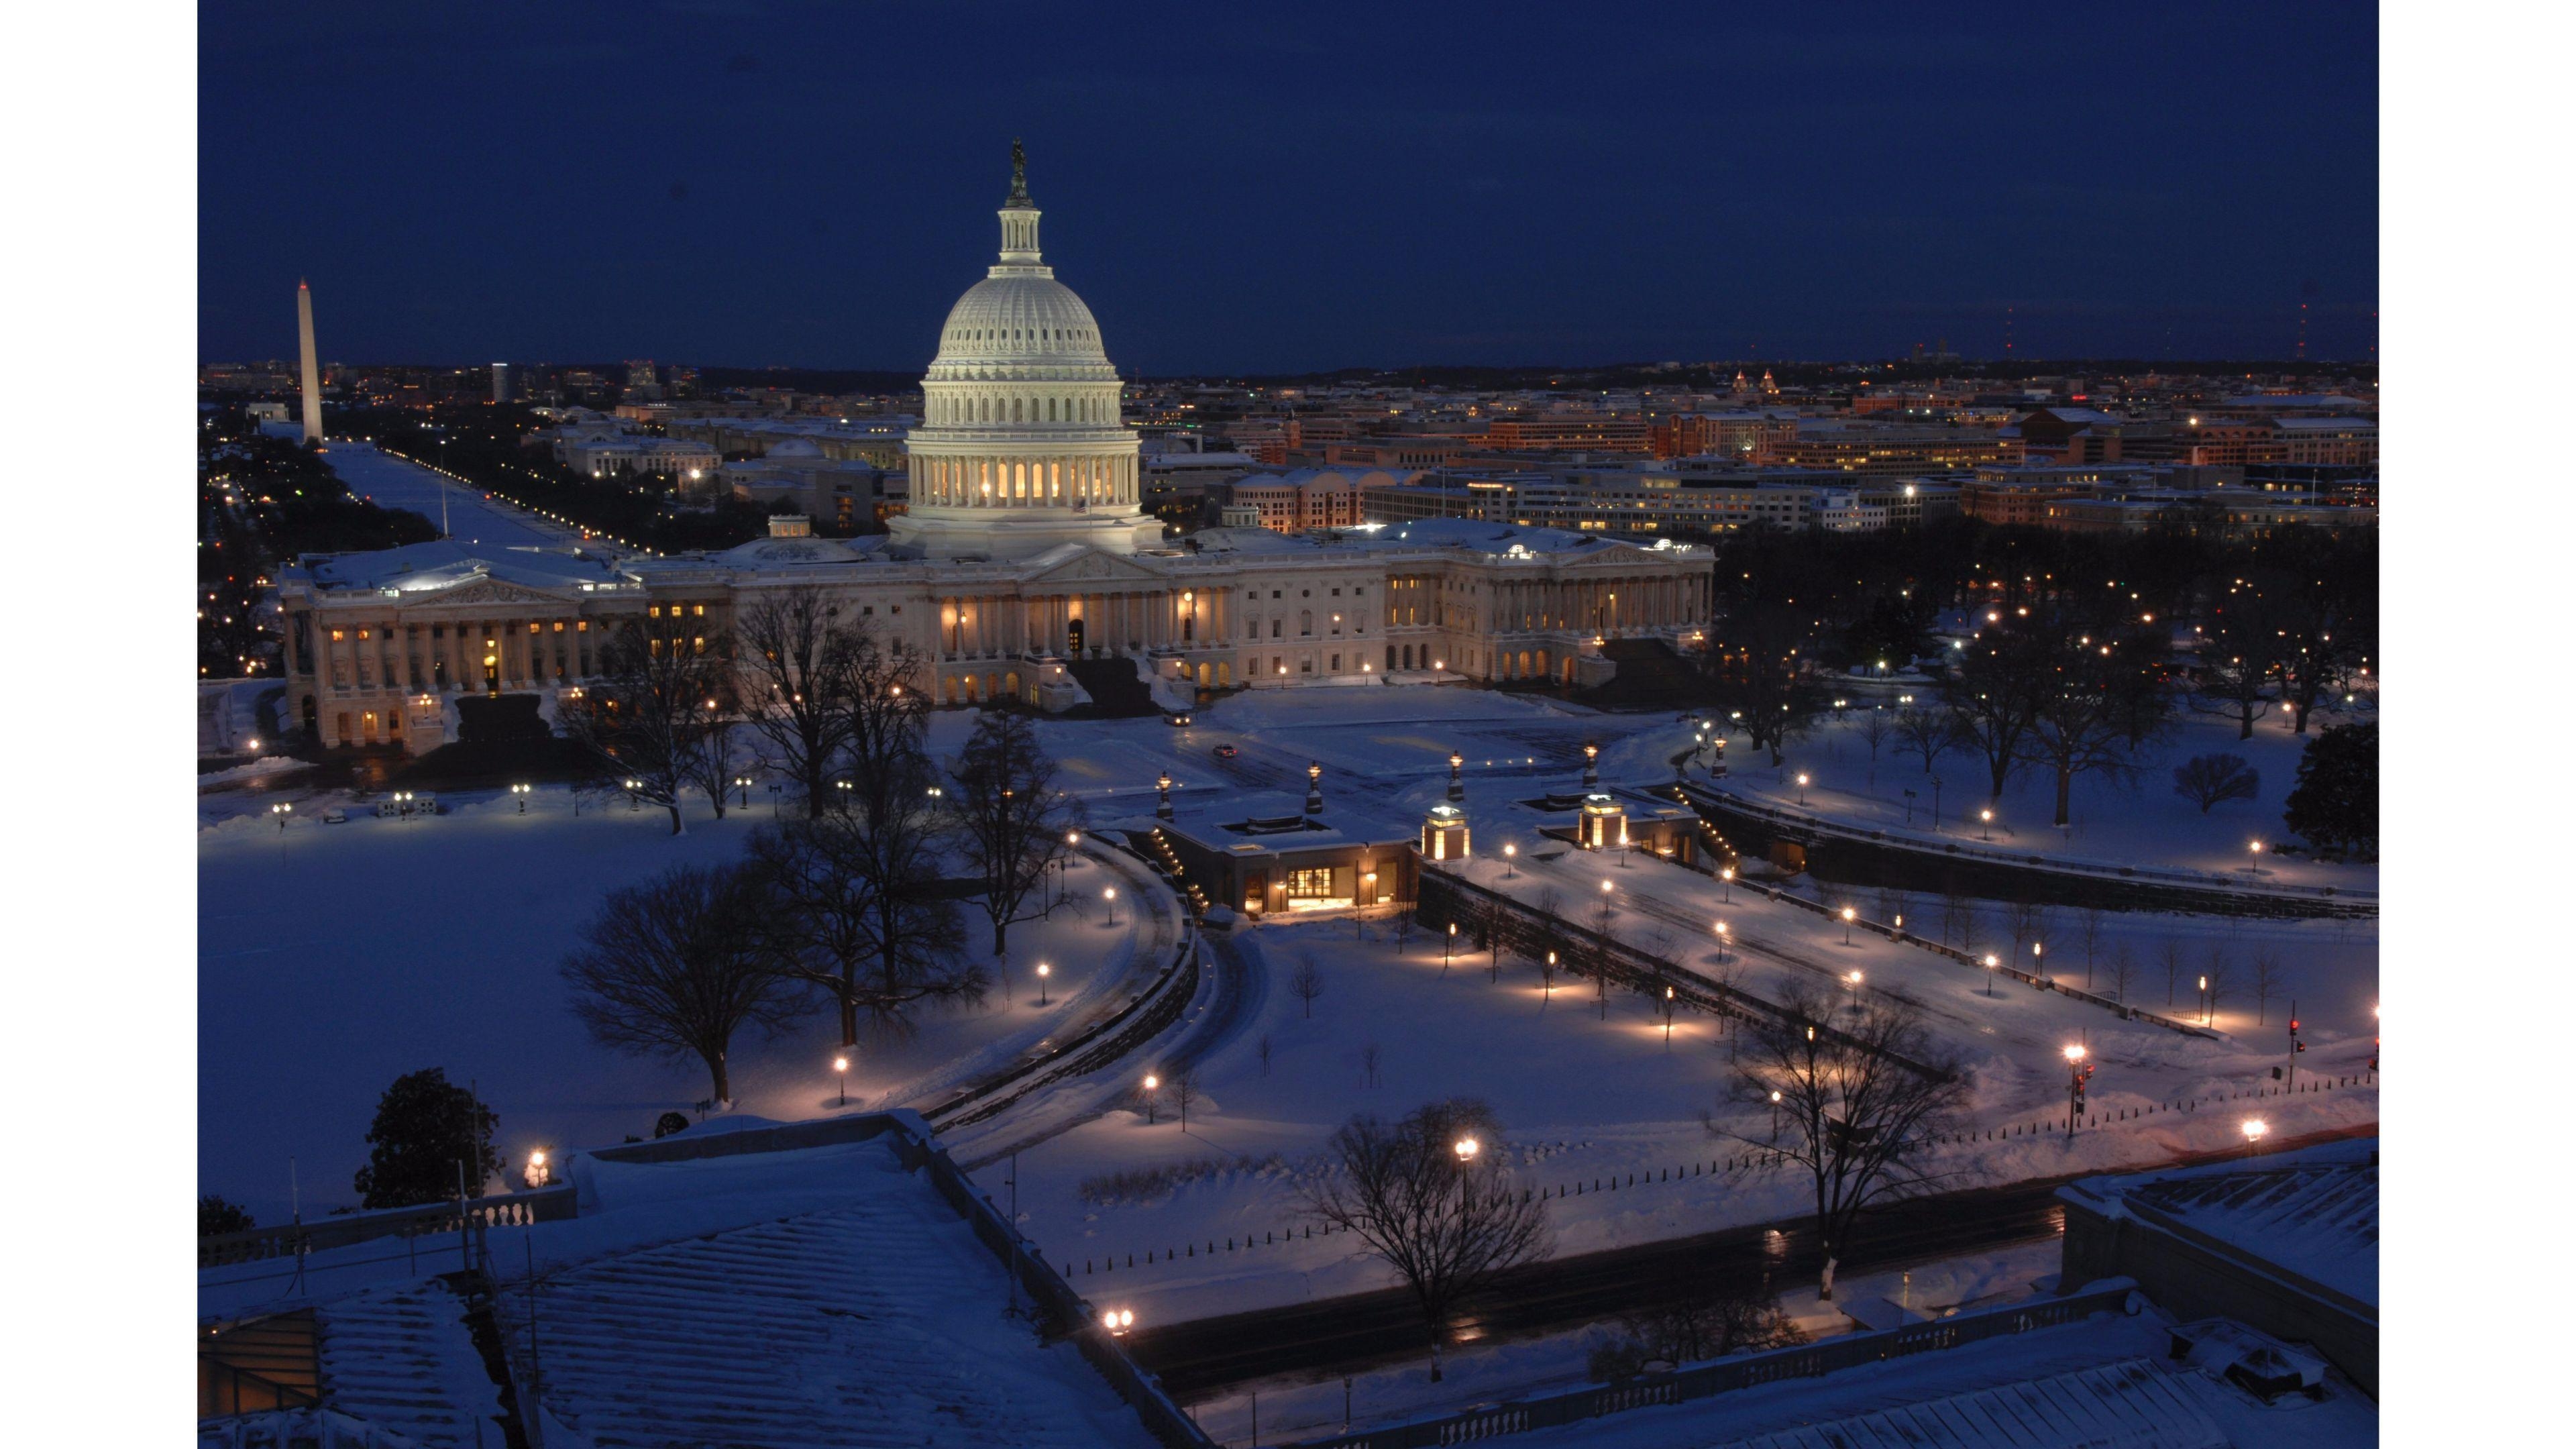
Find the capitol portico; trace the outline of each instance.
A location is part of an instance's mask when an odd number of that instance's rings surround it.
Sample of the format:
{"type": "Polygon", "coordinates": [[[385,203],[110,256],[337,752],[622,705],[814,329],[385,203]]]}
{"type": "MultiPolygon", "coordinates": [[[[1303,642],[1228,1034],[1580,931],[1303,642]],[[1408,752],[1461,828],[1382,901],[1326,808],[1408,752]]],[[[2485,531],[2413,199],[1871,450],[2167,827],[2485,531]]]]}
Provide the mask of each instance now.
{"type": "Polygon", "coordinates": [[[1138,504],[1137,436],[1120,421],[1120,384],[1091,311],[1039,261],[1038,213],[1016,164],[997,263],[952,308],[924,385],[923,423],[908,436],[912,505],[884,537],[838,540],[807,536],[794,526],[720,553],[644,559],[575,548],[475,550],[448,540],[377,553],[305,558],[282,572],[288,706],[327,745],[402,745],[417,753],[454,739],[460,692],[551,694],[589,678],[602,634],[632,619],[669,649],[723,649],[731,618],[767,591],[810,585],[830,593],[844,613],[921,651],[928,688],[943,705],[1010,699],[1056,711],[1114,692],[1186,709],[1200,691],[1277,686],[1399,684],[1460,678],[1598,685],[1615,670],[1601,646],[1625,638],[1696,649],[1709,619],[1712,557],[1708,549],[1466,519],[1415,520],[1290,536],[1257,528],[1210,529],[1171,541],[1138,504]]]}

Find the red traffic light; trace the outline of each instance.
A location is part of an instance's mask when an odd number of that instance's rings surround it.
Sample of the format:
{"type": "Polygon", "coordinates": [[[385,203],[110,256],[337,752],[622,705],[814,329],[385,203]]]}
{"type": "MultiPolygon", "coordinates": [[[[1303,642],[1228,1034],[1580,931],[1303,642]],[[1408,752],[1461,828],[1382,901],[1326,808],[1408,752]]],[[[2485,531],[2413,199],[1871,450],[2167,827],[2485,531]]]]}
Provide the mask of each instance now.
{"type": "Polygon", "coordinates": [[[2300,1025],[2297,1019],[2293,1018],[2288,1022],[2288,1029],[2292,1034],[2296,1034],[2300,1030],[2300,1025]]]}

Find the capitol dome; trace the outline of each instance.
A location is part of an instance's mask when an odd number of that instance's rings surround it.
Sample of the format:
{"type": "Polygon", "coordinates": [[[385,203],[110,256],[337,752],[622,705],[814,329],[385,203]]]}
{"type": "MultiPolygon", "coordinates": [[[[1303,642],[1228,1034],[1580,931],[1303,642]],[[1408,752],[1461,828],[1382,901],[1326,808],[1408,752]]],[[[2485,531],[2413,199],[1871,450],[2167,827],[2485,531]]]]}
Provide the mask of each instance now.
{"type": "Polygon", "coordinates": [[[942,328],[936,357],[924,377],[922,424],[907,435],[911,501],[889,524],[895,546],[935,557],[1017,558],[1072,542],[1124,553],[1160,541],[1161,525],[1142,513],[1138,497],[1137,436],[1120,418],[1121,385],[1090,309],[1041,260],[1038,211],[1026,188],[1024,158],[1015,144],[1013,186],[999,214],[1002,244],[997,262],[955,304],[942,328]]]}

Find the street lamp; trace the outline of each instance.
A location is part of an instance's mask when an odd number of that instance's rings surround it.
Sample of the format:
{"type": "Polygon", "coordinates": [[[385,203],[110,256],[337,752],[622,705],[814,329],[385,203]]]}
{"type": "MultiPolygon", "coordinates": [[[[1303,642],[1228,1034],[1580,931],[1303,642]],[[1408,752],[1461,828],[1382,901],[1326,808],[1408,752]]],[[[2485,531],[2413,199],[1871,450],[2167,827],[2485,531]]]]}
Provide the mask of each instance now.
{"type": "Polygon", "coordinates": [[[1048,1005],[1047,986],[1048,979],[1051,974],[1051,967],[1046,963],[1041,962],[1036,965],[1035,972],[1041,983],[1041,1000],[1040,1004],[1042,1008],[1048,1005]]]}
{"type": "Polygon", "coordinates": [[[1727,922],[1721,921],[1715,924],[1715,930],[1719,943],[1721,965],[1728,961],[1728,949],[1730,945],[1730,928],[1727,922]]]}
{"type": "Polygon", "coordinates": [[[2262,1118],[2248,1118],[2241,1124],[2241,1130],[2248,1144],[2250,1150],[2258,1150],[2258,1144],[2268,1131],[2268,1123],[2262,1118]]]}
{"type": "Polygon", "coordinates": [[[527,797],[532,790],[532,785],[525,783],[513,783],[509,788],[511,793],[517,798],[517,813],[525,815],[527,807],[527,797]]]}
{"type": "Polygon", "coordinates": [[[2070,1067],[2070,1090],[2067,1136],[2072,1141],[2077,1120],[2084,1110],[2085,1083],[2093,1070],[2087,1062],[2087,1048],[2081,1044],[2070,1044],[2063,1048],[2063,1055],[2070,1067]]]}
{"type": "Polygon", "coordinates": [[[287,817],[291,814],[292,806],[291,802],[280,802],[272,804],[269,811],[276,820],[281,834],[285,828],[287,823],[287,817]]]}
{"type": "Polygon", "coordinates": [[[1553,979],[1559,958],[1557,951],[1551,950],[1546,953],[1546,963],[1547,969],[1543,985],[1543,998],[1552,998],[1553,979]]]}
{"type": "Polygon", "coordinates": [[[1731,904],[1731,885],[1736,873],[1734,868],[1730,866],[1722,868],[1719,874],[1724,892],[1724,899],[1725,903],[1731,904]]]}
{"type": "Polygon", "coordinates": [[[1503,846],[1503,853],[1506,860],[1506,878],[1511,878],[1515,875],[1514,862],[1517,854],[1516,845],[1508,843],[1503,846]]]}
{"type": "Polygon", "coordinates": [[[548,1152],[542,1148],[534,1148],[528,1155],[524,1176],[527,1186],[532,1189],[547,1186],[551,1180],[548,1152]]]}
{"type": "Polygon", "coordinates": [[[1102,1321],[1104,1328],[1114,1336],[1123,1336],[1128,1329],[1132,1327],[1134,1316],[1133,1310],[1104,1310],[1102,1321]]]}
{"type": "Polygon", "coordinates": [[[2211,1010],[2208,998],[2209,979],[2205,974],[2198,978],[2198,989],[2203,1009],[2203,1025],[2207,1026],[2210,1021],[2211,1010]]]}
{"type": "Polygon", "coordinates": [[[1999,959],[1995,954],[1989,953],[1983,957],[1983,964],[1988,974],[1987,978],[1988,982],[1987,993],[1990,997],[1994,996],[1994,974],[1999,966],[1999,959]]]}
{"type": "Polygon", "coordinates": [[[832,1066],[839,1078],[840,1084],[838,1105],[846,1106],[846,1074],[850,1064],[846,1054],[834,1056],[832,1066]]]}
{"type": "Polygon", "coordinates": [[[1769,1094],[1769,1100],[1772,1110],[1772,1121],[1771,1134],[1774,1139],[1778,1137],[1780,1130],[1780,1109],[1783,1099],[1783,1093],[1775,1088],[1769,1094]]]}
{"type": "Polygon", "coordinates": [[[1810,782],[1810,776],[1804,772],[1800,772],[1795,779],[1800,791],[1799,802],[1803,808],[1806,804],[1806,789],[1810,782]]]}
{"type": "Polygon", "coordinates": [[[2044,952],[2043,943],[2034,940],[2032,946],[2034,961],[2033,975],[2045,979],[2045,973],[2043,969],[2043,958],[2044,952]]]}
{"type": "Polygon", "coordinates": [[[2263,844],[2259,839],[2249,842],[2250,859],[2246,868],[2249,876],[2249,880],[2258,874],[2258,868],[2259,858],[2264,848],[2263,844]]]}
{"type": "Polygon", "coordinates": [[[754,782],[750,776],[736,776],[731,783],[737,787],[739,794],[739,807],[748,810],[748,790],[754,782]]]}
{"type": "Polygon", "coordinates": [[[1664,996],[1664,1005],[1666,1042],[1668,1050],[1670,1045],[1675,1005],[1675,988],[1667,984],[1664,996]]]}
{"type": "Polygon", "coordinates": [[[1116,925],[1115,916],[1115,906],[1116,892],[1114,887],[1105,887],[1103,893],[1104,899],[1107,903],[1108,917],[1107,924],[1112,927],[1116,925]]]}
{"type": "Polygon", "coordinates": [[[1991,840],[1991,832],[1990,828],[1994,813],[1990,807],[1980,808],[1981,834],[1981,839],[1991,840]]]}
{"type": "Polygon", "coordinates": [[[1148,1112],[1149,1126],[1155,1122],[1156,1095],[1160,1084],[1158,1075],[1148,1074],[1141,1080],[1148,1112]]]}
{"type": "Polygon", "coordinates": [[[1844,942],[1846,946],[1851,945],[1851,929],[1856,917],[1856,908],[1849,906],[1844,906],[1839,914],[1845,927],[1845,935],[1844,942]]]}
{"type": "Polygon", "coordinates": [[[1453,957],[1458,931],[1458,925],[1453,921],[1448,924],[1444,944],[1444,973],[1448,970],[1453,957]]]}
{"type": "Polygon", "coordinates": [[[1453,1152],[1462,1166],[1472,1162],[1479,1152],[1481,1145],[1477,1139],[1471,1136],[1459,1138],[1453,1145],[1453,1152]]]}

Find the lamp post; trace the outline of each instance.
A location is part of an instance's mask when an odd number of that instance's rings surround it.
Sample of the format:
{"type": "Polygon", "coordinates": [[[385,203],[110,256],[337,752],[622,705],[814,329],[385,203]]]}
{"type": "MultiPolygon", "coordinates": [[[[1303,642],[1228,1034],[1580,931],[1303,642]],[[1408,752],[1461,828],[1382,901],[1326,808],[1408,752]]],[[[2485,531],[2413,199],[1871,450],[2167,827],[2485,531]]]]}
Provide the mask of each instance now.
{"type": "Polygon", "coordinates": [[[1552,999],[1553,981],[1559,958],[1557,951],[1551,950],[1546,953],[1546,965],[1547,969],[1543,985],[1543,999],[1552,999]]]}
{"type": "Polygon", "coordinates": [[[2248,1118],[2241,1124],[2241,1130],[2250,1151],[2259,1151],[2259,1143],[2268,1131],[2268,1123],[2262,1118],[2248,1118]]]}
{"type": "Polygon", "coordinates": [[[839,1079],[839,1092],[838,1105],[846,1106],[846,1075],[849,1065],[847,1054],[840,1054],[833,1057],[832,1066],[839,1079]]]}
{"type": "Polygon", "coordinates": [[[517,813],[524,815],[527,809],[527,796],[532,792],[532,785],[525,783],[513,783],[509,788],[511,793],[517,798],[517,813]]]}
{"type": "Polygon", "coordinates": [[[1461,772],[1463,761],[1462,754],[1454,750],[1448,759],[1451,771],[1447,797],[1451,801],[1463,800],[1464,796],[1461,772]]]}
{"type": "Polygon", "coordinates": [[[754,782],[750,776],[736,776],[732,782],[739,792],[739,808],[748,810],[748,790],[754,782]]]}
{"type": "Polygon", "coordinates": [[[2033,975],[2043,980],[2047,980],[2044,968],[2044,950],[2043,943],[2034,940],[2032,946],[2034,961],[2033,975]]]}
{"type": "Polygon", "coordinates": [[[1981,840],[1991,841],[1991,823],[1995,812],[1989,807],[1981,807],[1979,814],[1981,825],[1981,840]]]}
{"type": "Polygon", "coordinates": [[[1506,843],[1503,848],[1503,853],[1506,860],[1506,878],[1513,878],[1516,873],[1514,865],[1517,853],[1516,844],[1506,843]]]}
{"type": "Polygon", "coordinates": [[[1769,1094],[1769,1101],[1772,1111],[1771,1137],[1776,1140],[1780,1132],[1780,1110],[1783,1099],[1781,1091],[1774,1089],[1769,1094]]]}
{"type": "Polygon", "coordinates": [[[1035,972],[1041,983],[1041,1009],[1048,1005],[1047,985],[1051,972],[1051,967],[1046,963],[1041,962],[1036,965],[1035,972]]]}
{"type": "Polygon", "coordinates": [[[1800,772],[1796,777],[1796,782],[1799,789],[1799,802],[1802,808],[1806,805],[1806,789],[1810,782],[1810,776],[1804,772],[1800,772]]]}
{"type": "Polygon", "coordinates": [[[1443,972],[1446,973],[1454,956],[1454,950],[1458,933],[1457,923],[1453,922],[1448,923],[1445,935],[1443,972]]]}
{"type": "Polygon", "coordinates": [[[1170,799],[1172,780],[1167,770],[1158,775],[1157,783],[1158,797],[1156,813],[1159,818],[1168,820],[1173,818],[1173,810],[1170,799]]]}
{"type": "Polygon", "coordinates": [[[1104,899],[1107,903],[1108,919],[1107,924],[1112,927],[1116,925],[1115,914],[1115,906],[1116,892],[1114,887],[1105,887],[1103,893],[1104,899]]]}
{"type": "MultiPolygon", "coordinates": [[[[629,796],[631,814],[640,809],[639,792],[643,783],[640,779],[630,778],[623,781],[624,788],[629,796]]],[[[846,790],[850,787],[845,780],[841,787],[846,790]]]]}
{"type": "Polygon", "coordinates": [[[1719,873],[1724,893],[1724,903],[1731,904],[1731,884],[1735,876],[1735,869],[1731,866],[1722,868],[1719,873]]]}
{"type": "Polygon", "coordinates": [[[270,812],[277,822],[281,835],[285,828],[287,823],[287,817],[291,814],[292,808],[291,802],[276,802],[270,808],[270,812]]]}
{"type": "Polygon", "coordinates": [[[1994,977],[1999,965],[1999,957],[1989,952],[1983,959],[1983,964],[1987,972],[1987,994],[1991,997],[1995,996],[1994,985],[1994,977]]]}
{"type": "Polygon", "coordinates": [[[1845,928],[1844,944],[1848,946],[1852,944],[1851,937],[1851,928],[1856,919],[1856,909],[1846,905],[1839,913],[1845,928]]]}
{"type": "Polygon", "coordinates": [[[2198,979],[2198,990],[2203,1013],[2203,1026],[2209,1026],[2211,1011],[2208,996],[2209,978],[2202,974],[2198,979]]]}
{"type": "Polygon", "coordinates": [[[1727,922],[1721,921],[1715,924],[1715,933],[1718,939],[1720,951],[1720,963],[1724,964],[1729,960],[1730,928],[1727,922]]]}
{"type": "Polygon", "coordinates": [[[2259,839],[2249,842],[2249,859],[2246,869],[2250,882],[2258,873],[2259,858],[2264,848],[2263,844],[2259,839]]]}
{"type": "Polygon", "coordinates": [[[1664,996],[1665,1033],[1667,1050],[1670,1045],[1676,996],[1674,987],[1667,985],[1664,996]]]}
{"type": "Polygon", "coordinates": [[[2070,1091],[2067,1137],[2072,1140],[2077,1119],[2084,1111],[2085,1084],[2092,1070],[2086,1061],[2087,1048],[2080,1044],[2070,1044],[2062,1050],[2070,1069],[2070,1091]]]}
{"type": "Polygon", "coordinates": [[[1148,1074],[1143,1078],[1142,1086],[1148,1111],[1148,1120],[1150,1126],[1154,1123],[1158,1089],[1160,1084],[1159,1077],[1153,1074],[1148,1074]]]}

